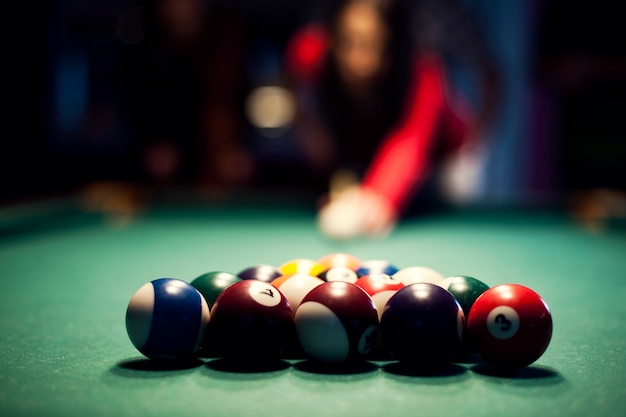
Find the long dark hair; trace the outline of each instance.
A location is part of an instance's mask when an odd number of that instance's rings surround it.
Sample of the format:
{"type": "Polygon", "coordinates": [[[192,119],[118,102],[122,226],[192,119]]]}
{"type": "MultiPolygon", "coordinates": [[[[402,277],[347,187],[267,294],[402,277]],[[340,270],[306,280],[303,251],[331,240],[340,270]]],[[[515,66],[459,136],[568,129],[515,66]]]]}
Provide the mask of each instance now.
{"type": "MultiPolygon", "coordinates": [[[[402,114],[410,81],[412,58],[416,52],[409,33],[408,20],[410,16],[405,1],[357,0],[366,1],[378,12],[388,32],[387,43],[385,47],[385,69],[372,88],[369,98],[365,100],[361,97],[354,97],[342,82],[338,72],[338,64],[333,51],[329,51],[322,77],[320,100],[321,110],[337,138],[340,161],[361,173],[369,163],[372,156],[386,132],[390,129],[402,114]]],[[[345,8],[354,3],[354,0],[344,1],[334,14],[337,18],[345,8]]],[[[335,19],[334,31],[338,27],[335,19]]]]}

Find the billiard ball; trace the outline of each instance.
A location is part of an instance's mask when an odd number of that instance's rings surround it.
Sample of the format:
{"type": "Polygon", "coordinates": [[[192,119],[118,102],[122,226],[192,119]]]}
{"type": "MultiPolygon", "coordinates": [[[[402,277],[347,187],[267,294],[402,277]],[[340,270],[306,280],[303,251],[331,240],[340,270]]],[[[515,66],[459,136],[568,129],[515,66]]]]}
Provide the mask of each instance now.
{"type": "Polygon", "coordinates": [[[393,275],[394,278],[402,282],[406,285],[423,282],[437,284],[444,280],[444,276],[434,269],[423,266],[410,266],[400,270],[393,275]]]}
{"type": "Polygon", "coordinates": [[[249,279],[257,280],[265,282],[270,282],[282,275],[282,272],[280,271],[274,266],[266,264],[259,264],[247,268],[239,272],[237,276],[243,280],[251,280],[249,279]]]}
{"type": "Polygon", "coordinates": [[[179,279],[167,278],[160,278],[147,283],[140,287],[132,297],[128,305],[126,315],[126,327],[128,335],[132,343],[142,354],[151,359],[184,360],[192,358],[199,348],[210,316],[208,304],[203,297],[193,286],[179,279]]]}
{"type": "Polygon", "coordinates": [[[357,273],[353,270],[347,267],[341,266],[336,266],[338,267],[333,267],[320,273],[318,277],[327,282],[334,281],[343,281],[353,283],[355,283],[359,277],[357,273]]]}
{"type": "Polygon", "coordinates": [[[388,301],[383,311],[380,321],[380,331],[382,342],[396,359],[402,364],[417,369],[430,370],[442,367],[449,363],[455,353],[460,347],[463,336],[465,319],[463,311],[453,295],[439,286],[431,283],[414,283],[406,286],[398,290],[388,301]]]}
{"type": "Polygon", "coordinates": [[[380,273],[378,274],[373,274],[362,276],[354,283],[367,292],[375,303],[378,313],[380,319],[383,309],[390,297],[394,295],[396,291],[405,286],[399,281],[398,281],[389,275],[380,273]]]}
{"type": "Polygon", "coordinates": [[[460,275],[445,278],[444,280],[437,283],[439,285],[450,292],[456,298],[464,312],[466,319],[469,315],[469,312],[473,304],[478,297],[490,287],[483,282],[473,277],[460,275]]]}
{"type": "Polygon", "coordinates": [[[383,274],[392,275],[398,272],[398,268],[387,260],[379,259],[371,259],[363,261],[361,265],[357,270],[357,275],[362,276],[372,274],[382,273],[383,274]]]}
{"type": "Polygon", "coordinates": [[[271,281],[270,284],[276,287],[277,288],[284,282],[294,276],[296,274],[288,274],[284,275],[281,275],[277,278],[271,281]]]}
{"type": "Polygon", "coordinates": [[[477,298],[470,311],[468,319],[468,335],[485,362],[498,368],[511,369],[524,367],[536,361],[546,350],[551,339],[553,325],[550,311],[546,303],[536,292],[529,288],[518,284],[502,284],[490,288],[477,298]]]}
{"type": "Polygon", "coordinates": [[[236,282],[241,281],[241,279],[235,275],[224,271],[212,271],[199,276],[191,281],[191,285],[201,293],[207,302],[210,309],[213,305],[218,295],[226,288],[236,282]]]}
{"type": "MultiPolygon", "coordinates": [[[[199,276],[191,281],[191,285],[199,291],[205,299],[211,310],[217,298],[222,291],[236,282],[241,281],[241,278],[231,273],[220,271],[214,271],[199,276]]],[[[216,356],[217,353],[212,342],[214,338],[212,334],[211,326],[207,326],[204,336],[200,346],[199,356],[206,356],[211,357],[216,356]]]]}
{"type": "MultiPolygon", "coordinates": [[[[462,309],[467,320],[471,308],[476,299],[485,291],[490,288],[487,284],[473,277],[459,275],[448,277],[437,284],[449,291],[455,297],[462,309]]],[[[462,344],[462,348],[457,352],[456,358],[461,361],[465,360],[471,355],[476,354],[476,348],[468,337],[464,337],[462,344]]]]}
{"type": "Polygon", "coordinates": [[[317,262],[322,265],[327,269],[338,267],[345,267],[355,271],[360,267],[361,263],[360,259],[352,255],[344,253],[333,253],[324,256],[320,258],[317,262]]]}
{"type": "Polygon", "coordinates": [[[295,322],[298,338],[303,349],[313,360],[328,364],[341,364],[352,363],[363,359],[370,351],[374,345],[378,331],[378,318],[376,308],[370,297],[360,288],[353,284],[342,281],[324,282],[310,291],[303,299],[295,314],[295,322]]]}
{"type": "Polygon", "coordinates": [[[294,329],[293,312],[286,298],[277,288],[266,282],[251,279],[237,282],[225,289],[217,298],[211,312],[209,326],[215,345],[215,350],[226,359],[235,359],[242,362],[257,362],[278,359],[285,346],[294,338],[294,329]]]}
{"type": "Polygon", "coordinates": [[[286,275],[290,275],[298,273],[302,273],[314,276],[316,276],[328,268],[314,260],[305,258],[298,258],[286,262],[279,266],[279,270],[282,274],[286,275]]]}
{"type": "Polygon", "coordinates": [[[370,296],[385,290],[397,290],[403,287],[405,285],[388,274],[380,273],[375,273],[367,275],[358,278],[355,284],[365,290],[370,296]]]}
{"type": "Polygon", "coordinates": [[[319,285],[325,282],[321,279],[307,274],[297,273],[297,274],[284,276],[273,281],[272,285],[276,286],[287,299],[293,311],[295,312],[299,306],[302,300],[311,290],[319,285]]]}

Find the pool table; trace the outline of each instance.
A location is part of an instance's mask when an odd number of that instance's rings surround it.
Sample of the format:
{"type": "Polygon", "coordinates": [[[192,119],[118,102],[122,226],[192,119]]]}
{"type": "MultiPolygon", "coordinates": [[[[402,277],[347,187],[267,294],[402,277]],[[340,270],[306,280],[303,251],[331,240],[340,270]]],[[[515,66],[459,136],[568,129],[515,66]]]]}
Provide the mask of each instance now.
{"type": "Polygon", "coordinates": [[[336,242],[325,239],[316,228],[314,206],[291,198],[239,199],[178,199],[158,201],[129,216],[85,210],[79,198],[71,197],[0,210],[0,327],[0,416],[223,416],[314,417],[337,416],[381,417],[422,416],[626,416],[626,231],[621,227],[609,227],[602,232],[591,232],[572,221],[565,213],[548,210],[504,209],[448,210],[405,219],[388,238],[336,242]],[[288,357],[275,366],[247,370],[225,365],[219,358],[205,357],[185,366],[160,366],[145,358],[132,346],[125,329],[125,311],[131,296],[143,284],[158,277],[175,277],[189,281],[208,271],[221,270],[235,273],[258,263],[277,265],[294,258],[317,258],[333,252],[347,252],[361,259],[386,259],[398,266],[426,265],[446,275],[469,274],[491,285],[514,282],[528,286],[540,293],[552,310],[554,333],[547,351],[533,365],[511,374],[498,374],[476,361],[459,363],[429,376],[408,372],[391,359],[373,359],[349,371],[319,369],[303,357],[288,357]]]}

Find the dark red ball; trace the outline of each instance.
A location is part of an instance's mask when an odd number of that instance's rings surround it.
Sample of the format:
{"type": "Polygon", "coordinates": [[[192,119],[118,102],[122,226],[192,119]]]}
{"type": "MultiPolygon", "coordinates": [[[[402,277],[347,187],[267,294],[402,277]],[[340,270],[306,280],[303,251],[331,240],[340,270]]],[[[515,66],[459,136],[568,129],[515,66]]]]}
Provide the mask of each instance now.
{"type": "Polygon", "coordinates": [[[224,290],[218,297],[212,309],[209,324],[210,331],[218,351],[224,358],[233,358],[242,361],[276,360],[283,350],[294,337],[294,327],[293,312],[286,298],[277,288],[266,282],[255,280],[243,280],[233,284],[224,290]]]}
{"type": "Polygon", "coordinates": [[[362,289],[351,283],[343,281],[331,281],[319,285],[310,291],[303,299],[295,314],[295,322],[298,338],[302,347],[309,356],[318,361],[333,364],[347,363],[362,359],[367,355],[374,345],[378,330],[378,317],[375,305],[370,297],[362,289]]]}

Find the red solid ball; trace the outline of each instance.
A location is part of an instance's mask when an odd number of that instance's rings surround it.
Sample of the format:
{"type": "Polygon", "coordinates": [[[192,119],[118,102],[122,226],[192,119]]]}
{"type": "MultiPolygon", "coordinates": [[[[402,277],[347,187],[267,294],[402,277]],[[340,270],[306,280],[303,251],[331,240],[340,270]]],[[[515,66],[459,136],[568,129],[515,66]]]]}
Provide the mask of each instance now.
{"type": "Polygon", "coordinates": [[[393,290],[394,291],[404,287],[403,283],[386,274],[380,273],[376,273],[374,274],[366,275],[359,278],[355,283],[355,284],[363,289],[371,296],[383,291],[393,290]]]}
{"type": "Polygon", "coordinates": [[[400,281],[395,279],[390,275],[382,273],[373,273],[375,274],[366,275],[358,278],[355,284],[367,292],[374,302],[378,312],[379,320],[386,304],[390,297],[394,295],[397,290],[401,289],[405,285],[400,281]]]}

